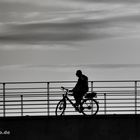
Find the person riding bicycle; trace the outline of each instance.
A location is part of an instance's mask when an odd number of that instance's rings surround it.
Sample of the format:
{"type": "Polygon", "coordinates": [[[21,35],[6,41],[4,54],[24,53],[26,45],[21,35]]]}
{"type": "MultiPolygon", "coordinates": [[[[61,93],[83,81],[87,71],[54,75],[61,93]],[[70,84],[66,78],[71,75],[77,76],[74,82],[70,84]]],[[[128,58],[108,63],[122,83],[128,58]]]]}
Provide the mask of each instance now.
{"type": "Polygon", "coordinates": [[[79,106],[83,97],[86,93],[86,91],[87,93],[89,88],[88,85],[88,77],[84,75],[83,75],[81,70],[77,70],[76,73],[77,78],[78,76],[78,80],[75,86],[72,90],[69,91],[72,92],[73,92],[73,96],[74,96],[76,102],[75,103],[76,106],[79,106]]]}

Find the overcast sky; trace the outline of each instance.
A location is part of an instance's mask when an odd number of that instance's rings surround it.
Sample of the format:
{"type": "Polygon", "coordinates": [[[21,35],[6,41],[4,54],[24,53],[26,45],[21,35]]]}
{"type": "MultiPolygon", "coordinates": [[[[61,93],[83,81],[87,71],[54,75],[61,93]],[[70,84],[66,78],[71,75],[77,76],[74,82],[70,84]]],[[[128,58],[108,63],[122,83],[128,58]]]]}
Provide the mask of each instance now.
{"type": "Polygon", "coordinates": [[[13,81],[35,81],[68,80],[76,80],[75,73],[76,69],[81,69],[89,78],[89,80],[140,80],[140,8],[140,4],[139,0],[0,0],[0,82],[13,81]]]}

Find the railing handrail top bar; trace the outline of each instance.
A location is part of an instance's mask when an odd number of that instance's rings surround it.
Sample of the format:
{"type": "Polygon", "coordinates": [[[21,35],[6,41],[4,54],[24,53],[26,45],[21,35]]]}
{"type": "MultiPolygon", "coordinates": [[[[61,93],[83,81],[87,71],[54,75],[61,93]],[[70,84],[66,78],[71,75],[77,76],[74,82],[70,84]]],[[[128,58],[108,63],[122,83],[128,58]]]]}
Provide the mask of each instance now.
{"type": "Polygon", "coordinates": [[[103,81],[100,80],[98,81],[88,81],[91,82],[140,82],[140,80],[101,80],[103,81]]]}
{"type": "Polygon", "coordinates": [[[0,82],[0,84],[33,84],[46,83],[64,83],[77,82],[75,81],[35,81],[31,82],[0,82]]]}
{"type": "MultiPolygon", "coordinates": [[[[46,83],[67,83],[78,82],[76,81],[40,81],[26,82],[22,82],[18,81],[20,82],[0,82],[0,84],[33,84],[46,83]]],[[[91,80],[88,82],[140,82],[140,80],[97,80],[95,81],[91,80]]]]}

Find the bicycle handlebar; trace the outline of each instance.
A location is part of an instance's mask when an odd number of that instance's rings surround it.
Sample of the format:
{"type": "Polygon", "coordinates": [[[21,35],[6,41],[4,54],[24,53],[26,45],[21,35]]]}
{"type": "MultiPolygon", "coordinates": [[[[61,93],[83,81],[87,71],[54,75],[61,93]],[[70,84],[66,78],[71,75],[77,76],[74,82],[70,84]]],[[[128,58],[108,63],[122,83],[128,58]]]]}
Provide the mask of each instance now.
{"type": "Polygon", "coordinates": [[[66,88],[62,86],[61,88],[62,90],[66,90],[67,92],[70,91],[66,88]]]}
{"type": "Polygon", "coordinates": [[[62,86],[61,89],[66,91],[66,93],[64,94],[68,95],[73,96],[73,94],[68,93],[71,92],[70,90],[62,86]]]}

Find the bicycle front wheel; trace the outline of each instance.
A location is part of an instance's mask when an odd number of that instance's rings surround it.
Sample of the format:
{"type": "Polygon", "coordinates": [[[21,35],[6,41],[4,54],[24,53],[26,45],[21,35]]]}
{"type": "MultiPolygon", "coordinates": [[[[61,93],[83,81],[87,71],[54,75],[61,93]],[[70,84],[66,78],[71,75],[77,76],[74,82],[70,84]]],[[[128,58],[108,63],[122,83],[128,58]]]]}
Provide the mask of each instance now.
{"type": "Polygon", "coordinates": [[[85,115],[96,115],[99,109],[99,107],[98,102],[94,99],[90,98],[92,99],[84,99],[82,103],[82,113],[85,115]]]}
{"type": "Polygon", "coordinates": [[[56,116],[60,116],[63,115],[66,108],[66,101],[64,100],[60,100],[62,101],[59,101],[56,107],[56,108],[55,112],[56,116]]]}

